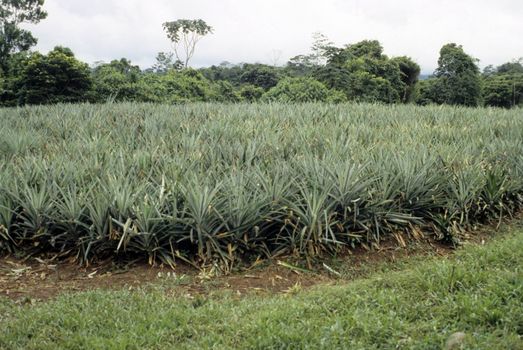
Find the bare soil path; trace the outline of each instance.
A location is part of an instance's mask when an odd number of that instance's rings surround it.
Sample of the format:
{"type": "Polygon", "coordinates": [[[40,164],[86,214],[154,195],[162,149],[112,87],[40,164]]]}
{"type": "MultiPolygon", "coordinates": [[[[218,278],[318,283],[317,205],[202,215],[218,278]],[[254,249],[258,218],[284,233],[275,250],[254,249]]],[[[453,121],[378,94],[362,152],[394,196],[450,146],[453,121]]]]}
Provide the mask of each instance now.
{"type": "MultiPolygon", "coordinates": [[[[318,284],[334,283],[341,278],[325,268],[314,267],[310,273],[279,265],[275,262],[267,262],[254,269],[234,273],[224,276],[214,276],[185,265],[180,265],[174,268],[159,266],[152,267],[144,263],[138,263],[125,267],[118,267],[109,262],[86,268],[70,261],[54,262],[34,258],[25,261],[8,257],[0,260],[0,294],[14,300],[29,299],[46,300],[64,292],[82,291],[100,288],[105,289],[136,288],[155,283],[172,283],[179,291],[198,294],[211,292],[216,289],[229,289],[239,294],[251,292],[266,292],[270,293],[287,292],[295,288],[304,288],[318,284]]],[[[453,248],[442,246],[437,247],[428,243],[418,244],[407,247],[393,246],[384,247],[379,250],[369,251],[358,250],[342,258],[344,265],[350,266],[351,274],[356,277],[362,270],[366,270],[371,266],[385,262],[392,263],[400,261],[411,255],[449,254],[453,248]]],[[[292,267],[299,264],[292,263],[292,267]]]]}
{"type": "MultiPolygon", "coordinates": [[[[135,289],[161,284],[174,294],[199,295],[228,290],[239,295],[250,293],[286,293],[320,284],[332,284],[349,281],[381,268],[393,269],[407,259],[438,255],[445,256],[453,253],[454,247],[440,243],[428,238],[413,240],[392,238],[381,243],[380,248],[370,250],[360,247],[343,256],[316,263],[303,269],[294,267],[307,265],[288,257],[282,257],[278,260],[261,262],[257,267],[243,270],[222,276],[217,276],[210,271],[200,271],[188,265],[180,264],[173,269],[165,266],[149,266],[144,261],[127,265],[117,265],[110,261],[85,268],[72,261],[52,261],[34,257],[23,260],[12,257],[0,258],[0,295],[21,302],[30,302],[51,299],[62,293],[100,289],[116,290],[124,288],[135,289]]],[[[472,234],[462,236],[465,243],[482,244],[492,236],[492,228],[483,228],[472,234]]]]}

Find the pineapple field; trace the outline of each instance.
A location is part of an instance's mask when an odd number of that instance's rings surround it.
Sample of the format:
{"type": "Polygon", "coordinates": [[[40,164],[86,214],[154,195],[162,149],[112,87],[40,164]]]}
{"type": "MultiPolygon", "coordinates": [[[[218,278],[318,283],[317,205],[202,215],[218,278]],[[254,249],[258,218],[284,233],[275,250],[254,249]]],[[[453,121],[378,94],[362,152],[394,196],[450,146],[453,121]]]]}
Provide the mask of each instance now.
{"type": "Polygon", "coordinates": [[[499,221],[514,214],[523,204],[523,114],[521,109],[507,110],[434,106],[350,104],[331,105],[319,104],[217,104],[163,105],[124,103],[101,105],[65,105],[0,109],[0,254],[32,255],[41,254],[73,258],[84,264],[103,259],[140,258],[172,265],[179,259],[197,266],[215,263],[228,270],[242,262],[283,254],[294,254],[301,257],[318,258],[363,244],[370,246],[391,235],[432,235],[436,238],[452,242],[463,232],[473,230],[477,225],[499,221]]]}

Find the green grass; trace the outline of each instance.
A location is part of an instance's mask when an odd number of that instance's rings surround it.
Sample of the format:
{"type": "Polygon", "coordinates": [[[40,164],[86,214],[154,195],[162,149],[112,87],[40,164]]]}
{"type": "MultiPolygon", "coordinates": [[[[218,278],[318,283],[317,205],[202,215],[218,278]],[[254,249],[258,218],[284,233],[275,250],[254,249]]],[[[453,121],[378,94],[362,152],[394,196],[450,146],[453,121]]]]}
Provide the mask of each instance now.
{"type": "Polygon", "coordinates": [[[52,301],[26,306],[17,306],[4,300],[0,302],[0,349],[116,349],[213,348],[217,349],[238,348],[269,348],[428,349],[442,349],[447,339],[452,333],[460,331],[467,333],[462,349],[523,349],[523,230],[517,228],[483,246],[468,246],[449,258],[430,258],[423,262],[406,263],[401,271],[371,274],[368,278],[337,286],[323,286],[293,294],[266,297],[254,296],[239,298],[221,293],[207,297],[192,299],[184,297],[168,297],[162,288],[140,291],[96,291],[62,296],[52,301]]]}

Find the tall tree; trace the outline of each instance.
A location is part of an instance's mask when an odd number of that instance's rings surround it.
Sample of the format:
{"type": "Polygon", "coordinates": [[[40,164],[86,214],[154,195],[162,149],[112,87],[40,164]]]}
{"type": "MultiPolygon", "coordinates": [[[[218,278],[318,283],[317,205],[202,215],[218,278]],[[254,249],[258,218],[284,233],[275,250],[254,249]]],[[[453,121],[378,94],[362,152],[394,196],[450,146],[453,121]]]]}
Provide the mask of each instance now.
{"type": "Polygon", "coordinates": [[[334,46],[334,43],[328,39],[329,38],[320,32],[316,32],[312,34],[313,39],[313,43],[311,49],[312,53],[309,55],[311,62],[317,66],[326,64],[327,58],[327,51],[334,46]]]}
{"type": "Polygon", "coordinates": [[[333,47],[334,43],[329,40],[325,35],[319,32],[316,32],[312,34],[313,40],[310,54],[304,55],[298,55],[292,58],[287,62],[286,69],[291,76],[312,76],[314,72],[322,67],[324,67],[328,59],[328,53],[333,47]]]}
{"type": "Polygon", "coordinates": [[[46,18],[47,14],[43,9],[44,0],[0,0],[0,68],[5,71],[8,67],[8,61],[13,53],[20,51],[26,51],[36,44],[37,40],[30,31],[21,28],[21,24],[35,24],[46,18]]]}
{"type": "Polygon", "coordinates": [[[450,43],[443,46],[440,51],[440,55],[437,68],[434,75],[437,79],[436,84],[436,91],[438,91],[439,95],[434,96],[434,102],[456,105],[477,106],[481,100],[481,89],[480,72],[477,64],[477,60],[466,54],[461,46],[454,43],[450,43]]]}
{"type": "Polygon", "coordinates": [[[168,37],[172,42],[177,59],[182,62],[184,67],[187,68],[190,60],[194,55],[197,43],[206,35],[213,32],[213,28],[204,21],[200,19],[194,20],[180,19],[178,20],[164,23],[163,27],[166,32],[168,37]]]}

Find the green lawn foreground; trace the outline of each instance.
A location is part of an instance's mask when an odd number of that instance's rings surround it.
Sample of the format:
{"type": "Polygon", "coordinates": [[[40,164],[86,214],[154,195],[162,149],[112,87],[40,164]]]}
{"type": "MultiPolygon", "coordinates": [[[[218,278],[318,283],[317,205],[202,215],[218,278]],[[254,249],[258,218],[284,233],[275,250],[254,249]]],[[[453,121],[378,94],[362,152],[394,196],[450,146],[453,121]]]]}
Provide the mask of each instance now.
{"type": "Polygon", "coordinates": [[[223,293],[204,298],[169,297],[161,287],[131,292],[124,290],[116,292],[100,291],[63,295],[55,300],[34,305],[19,306],[5,299],[0,299],[0,349],[132,349],[207,348],[224,349],[228,348],[299,349],[307,348],[388,349],[445,349],[445,344],[450,335],[456,332],[466,332],[465,340],[458,349],[523,349],[523,230],[520,226],[482,246],[469,245],[450,258],[429,258],[421,264],[417,258],[400,271],[374,274],[367,278],[337,286],[324,286],[287,295],[234,297],[223,293]]]}

